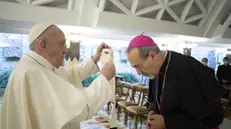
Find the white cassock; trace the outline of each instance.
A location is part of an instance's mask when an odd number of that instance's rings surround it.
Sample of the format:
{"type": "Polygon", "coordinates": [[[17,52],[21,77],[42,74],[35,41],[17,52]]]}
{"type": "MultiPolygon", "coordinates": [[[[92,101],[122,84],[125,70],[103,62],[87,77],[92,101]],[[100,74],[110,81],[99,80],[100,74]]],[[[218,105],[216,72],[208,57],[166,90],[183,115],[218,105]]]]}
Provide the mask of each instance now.
{"type": "Polygon", "coordinates": [[[7,86],[3,100],[2,110],[0,118],[1,122],[0,125],[0,129],[79,129],[79,122],[90,118],[106,104],[112,96],[112,91],[106,78],[102,75],[95,79],[88,88],[79,88],[82,84],[82,80],[91,75],[98,72],[98,68],[92,59],[88,59],[79,64],[67,69],[62,68],[56,69],[46,60],[32,51],[31,51],[19,61],[12,73],[7,86]]]}

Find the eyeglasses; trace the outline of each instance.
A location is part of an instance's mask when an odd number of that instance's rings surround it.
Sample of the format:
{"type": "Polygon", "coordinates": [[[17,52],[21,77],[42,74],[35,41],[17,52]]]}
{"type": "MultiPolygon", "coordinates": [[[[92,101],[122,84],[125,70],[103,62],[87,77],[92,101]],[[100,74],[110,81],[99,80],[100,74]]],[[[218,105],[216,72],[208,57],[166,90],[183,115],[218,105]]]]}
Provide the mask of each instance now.
{"type": "Polygon", "coordinates": [[[63,41],[59,44],[60,49],[61,48],[67,48],[66,41],[67,40],[63,41]]]}
{"type": "Polygon", "coordinates": [[[133,68],[140,69],[141,69],[143,65],[146,60],[146,58],[143,60],[142,61],[140,64],[134,65],[133,64],[133,68]]]}
{"type": "Polygon", "coordinates": [[[141,63],[136,65],[133,65],[133,68],[140,69],[141,69],[143,65],[147,59],[147,58],[149,54],[149,52],[146,54],[143,52],[145,51],[142,51],[144,55],[147,55],[145,56],[145,60],[144,58],[141,63]]]}

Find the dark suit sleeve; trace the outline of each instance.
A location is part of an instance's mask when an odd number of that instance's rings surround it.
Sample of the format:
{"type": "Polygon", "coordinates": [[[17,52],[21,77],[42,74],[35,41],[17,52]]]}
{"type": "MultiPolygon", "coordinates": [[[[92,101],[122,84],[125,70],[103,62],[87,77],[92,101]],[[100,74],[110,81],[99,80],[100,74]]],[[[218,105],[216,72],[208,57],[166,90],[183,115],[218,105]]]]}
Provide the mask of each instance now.
{"type": "Polygon", "coordinates": [[[196,119],[193,119],[185,114],[186,113],[176,113],[172,114],[168,116],[164,116],[165,124],[167,129],[205,129],[205,127],[201,124],[200,120],[196,119]]]}
{"type": "Polygon", "coordinates": [[[217,73],[216,75],[218,80],[221,82],[222,78],[221,70],[221,66],[218,66],[217,73]]]}
{"type": "Polygon", "coordinates": [[[153,88],[153,84],[152,86],[153,80],[149,80],[149,87],[148,100],[149,104],[147,108],[149,108],[154,111],[155,111],[154,105],[154,101],[153,88]]]}
{"type": "Polygon", "coordinates": [[[153,102],[153,98],[152,87],[153,87],[152,84],[152,80],[150,80],[149,83],[149,87],[148,100],[149,102],[153,102]]]}
{"type": "Polygon", "coordinates": [[[223,110],[221,104],[209,115],[204,118],[202,118],[198,119],[194,118],[186,113],[175,113],[168,116],[164,116],[166,128],[169,129],[211,129],[215,128],[215,127],[223,122],[223,110]]]}
{"type": "Polygon", "coordinates": [[[149,90],[148,99],[150,108],[149,106],[149,108],[153,111],[157,113],[161,113],[160,112],[156,106],[157,106],[156,102],[155,93],[155,87],[154,89],[155,85],[154,85],[157,79],[157,78],[154,79],[149,81],[149,90]]]}

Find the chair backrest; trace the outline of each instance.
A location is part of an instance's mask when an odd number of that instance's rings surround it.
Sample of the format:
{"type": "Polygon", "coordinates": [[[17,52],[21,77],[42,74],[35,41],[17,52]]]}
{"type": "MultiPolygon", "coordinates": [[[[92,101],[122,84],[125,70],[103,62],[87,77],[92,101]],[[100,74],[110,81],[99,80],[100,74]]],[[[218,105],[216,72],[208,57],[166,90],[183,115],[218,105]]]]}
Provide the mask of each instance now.
{"type": "Polygon", "coordinates": [[[120,97],[125,96],[125,100],[127,100],[129,96],[129,92],[131,88],[130,83],[124,82],[126,81],[117,81],[116,84],[118,93],[120,97]]]}
{"type": "Polygon", "coordinates": [[[136,85],[143,86],[144,88],[145,84],[141,83],[133,83],[133,85],[136,85]]]}
{"type": "Polygon", "coordinates": [[[140,106],[142,106],[147,103],[148,103],[148,87],[143,87],[142,90],[142,98],[140,104],[140,106]]]}
{"type": "Polygon", "coordinates": [[[130,101],[132,101],[138,105],[140,102],[142,94],[142,90],[143,86],[137,85],[132,84],[131,86],[132,92],[131,91],[130,101]]]}

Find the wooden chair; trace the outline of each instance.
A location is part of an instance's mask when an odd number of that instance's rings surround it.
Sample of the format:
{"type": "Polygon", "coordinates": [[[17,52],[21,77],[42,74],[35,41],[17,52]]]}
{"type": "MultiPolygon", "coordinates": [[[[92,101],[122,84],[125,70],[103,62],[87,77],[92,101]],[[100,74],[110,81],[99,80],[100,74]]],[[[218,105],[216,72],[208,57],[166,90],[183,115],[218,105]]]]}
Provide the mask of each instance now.
{"type": "Polygon", "coordinates": [[[130,99],[130,101],[134,101],[132,102],[136,103],[135,96],[136,94],[137,96],[136,92],[141,90],[145,85],[141,83],[135,83],[131,84],[131,87],[135,86],[133,87],[136,89],[132,90],[132,91],[130,99]]]}
{"type": "Polygon", "coordinates": [[[223,107],[224,113],[224,117],[230,117],[231,115],[231,90],[228,90],[228,98],[221,98],[221,102],[223,107]]]}
{"type": "Polygon", "coordinates": [[[226,119],[231,120],[231,117],[226,117],[226,119]]]}
{"type": "Polygon", "coordinates": [[[127,126],[128,115],[130,114],[135,115],[135,127],[137,127],[138,117],[142,126],[142,117],[147,114],[149,114],[147,113],[151,110],[145,106],[144,105],[145,102],[148,102],[148,87],[143,87],[142,90],[142,99],[140,101],[139,105],[129,106],[127,106],[125,112],[126,110],[125,115],[125,123],[127,126]]]}
{"type": "MultiPolygon", "coordinates": [[[[142,88],[141,86],[137,85],[132,85],[131,88],[132,89],[131,96],[129,96],[134,98],[132,100],[134,101],[127,101],[129,100],[125,101],[119,101],[117,102],[118,106],[117,108],[118,110],[117,115],[119,120],[119,114],[121,111],[121,109],[125,109],[124,110],[126,109],[127,106],[138,105],[141,98],[142,88]]],[[[123,111],[125,112],[127,111],[123,111]]]]}
{"type": "MultiPolygon", "coordinates": [[[[118,92],[118,94],[117,92],[115,97],[116,103],[115,102],[116,106],[117,108],[117,102],[120,101],[126,101],[129,95],[130,85],[131,84],[123,81],[117,81],[116,84],[117,89],[119,89],[118,92]]],[[[110,100],[107,104],[107,111],[109,115],[110,106],[112,103],[110,100]]]]}
{"type": "Polygon", "coordinates": [[[117,95],[118,94],[121,98],[122,93],[121,95],[122,86],[125,82],[126,83],[124,78],[125,77],[121,76],[116,75],[115,77],[116,91],[115,89],[117,95]]]}
{"type": "Polygon", "coordinates": [[[129,83],[122,81],[118,81],[117,84],[120,88],[120,90],[117,96],[116,97],[116,105],[118,101],[126,101],[128,99],[129,95],[129,94],[131,87],[130,83],[129,83]]]}

